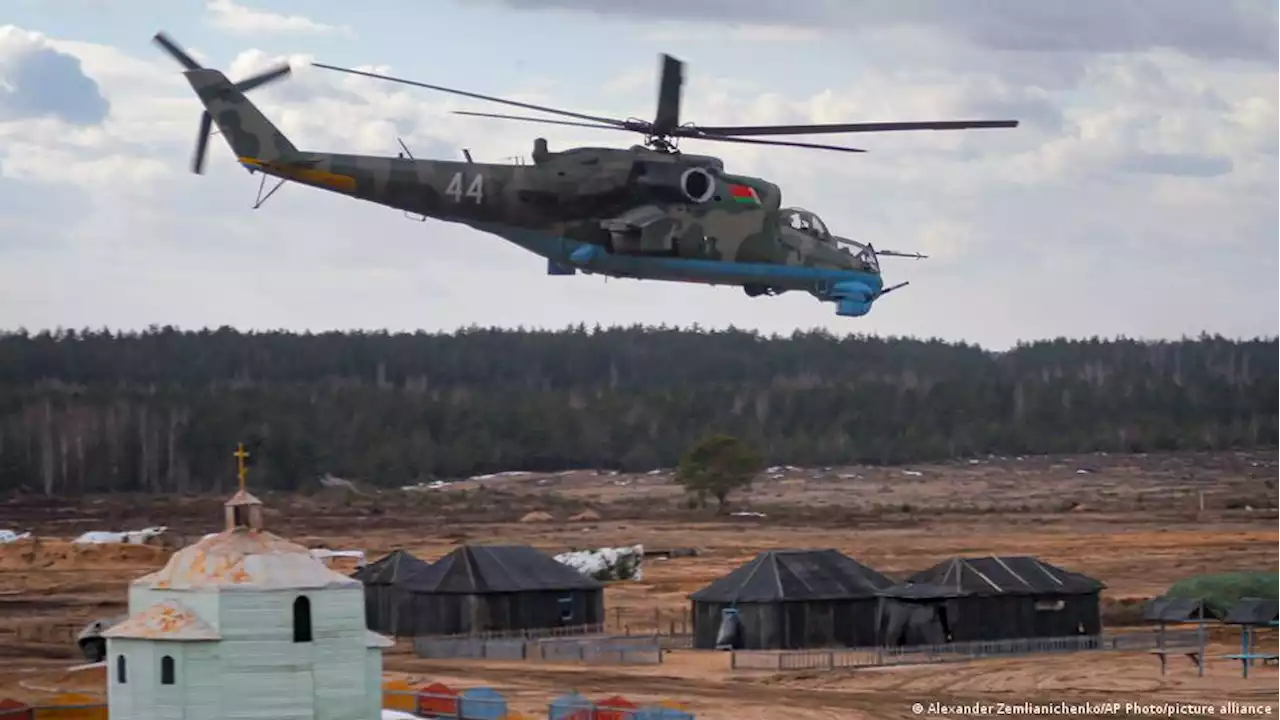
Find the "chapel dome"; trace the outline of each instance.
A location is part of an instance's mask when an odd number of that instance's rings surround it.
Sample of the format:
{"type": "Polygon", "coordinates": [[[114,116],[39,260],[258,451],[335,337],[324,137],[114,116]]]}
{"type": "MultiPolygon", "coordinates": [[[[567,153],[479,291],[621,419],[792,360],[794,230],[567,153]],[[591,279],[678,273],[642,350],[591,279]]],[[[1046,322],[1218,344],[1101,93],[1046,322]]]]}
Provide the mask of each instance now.
{"type": "Polygon", "coordinates": [[[132,584],[158,590],[311,589],[361,586],[360,582],[332,570],[319,560],[313,557],[308,549],[264,530],[237,527],[204,538],[198,542],[176,552],[162,569],[138,579],[132,584]]]}

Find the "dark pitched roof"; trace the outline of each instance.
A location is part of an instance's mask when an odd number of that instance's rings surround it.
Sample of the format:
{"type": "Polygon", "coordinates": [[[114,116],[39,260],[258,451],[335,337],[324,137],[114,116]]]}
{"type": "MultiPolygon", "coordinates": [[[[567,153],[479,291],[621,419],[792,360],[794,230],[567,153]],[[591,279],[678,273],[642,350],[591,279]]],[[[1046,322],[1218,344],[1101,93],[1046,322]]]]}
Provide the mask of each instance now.
{"type": "Polygon", "coordinates": [[[833,549],[818,550],[777,550],[762,552],[753,559],[690,596],[693,601],[728,603],[741,602],[773,602],[867,598],[874,597],[877,591],[893,584],[888,578],[876,571],[833,549]]]}
{"type": "Polygon", "coordinates": [[[1178,623],[1183,622],[1194,622],[1200,619],[1202,612],[1204,619],[1217,619],[1216,614],[1205,604],[1203,599],[1189,598],[1173,598],[1161,596],[1154,598],[1148,602],[1143,611],[1143,620],[1150,622],[1178,623]]]}
{"type": "Polygon", "coordinates": [[[601,589],[603,585],[531,547],[522,545],[494,546],[464,545],[454,550],[434,563],[425,571],[414,576],[410,584],[414,591],[428,593],[471,594],[532,591],[555,591],[601,589]]]}
{"type": "Polygon", "coordinates": [[[970,594],[957,588],[925,583],[912,583],[908,582],[892,586],[881,591],[877,594],[886,597],[904,600],[921,600],[959,597],[970,594]]]}
{"type": "Polygon", "coordinates": [[[1223,622],[1228,624],[1264,626],[1276,622],[1280,613],[1280,603],[1276,599],[1242,598],[1229,610],[1223,622]]]}
{"type": "Polygon", "coordinates": [[[430,563],[422,560],[403,549],[398,549],[374,562],[357,569],[351,576],[367,585],[388,585],[404,583],[410,578],[430,568],[430,563]]]}
{"type": "Polygon", "coordinates": [[[970,558],[952,558],[908,578],[908,583],[935,585],[950,589],[953,593],[979,595],[1035,594],[1084,594],[1096,592],[1104,587],[1102,583],[1085,575],[1062,569],[1030,556],[1015,556],[1001,557],[990,556],[970,558]]]}

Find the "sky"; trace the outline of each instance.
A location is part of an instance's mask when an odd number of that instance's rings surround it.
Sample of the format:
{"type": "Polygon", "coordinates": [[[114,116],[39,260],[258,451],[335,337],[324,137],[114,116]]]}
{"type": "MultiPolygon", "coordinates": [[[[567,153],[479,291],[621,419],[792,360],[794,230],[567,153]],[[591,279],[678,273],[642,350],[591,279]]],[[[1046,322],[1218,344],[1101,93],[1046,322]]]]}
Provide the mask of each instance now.
{"type": "Polygon", "coordinates": [[[1055,337],[1275,336],[1280,328],[1276,3],[1272,0],[656,0],[641,4],[598,0],[385,0],[359,4],[322,0],[6,0],[0,16],[0,329],[175,326],[187,328],[451,330],[465,325],[556,328],[581,323],[753,328],[771,334],[804,330],[943,338],[1002,349],[1023,341],[1055,337]],[[203,177],[188,170],[201,110],[176,64],[150,41],[162,28],[204,64],[239,79],[286,59],[295,67],[291,78],[251,92],[251,97],[299,148],[394,156],[401,138],[416,156],[498,162],[529,156],[535,137],[547,137],[552,150],[581,145],[625,147],[641,139],[618,133],[462,117],[451,110],[504,111],[502,106],[313,68],[310,61],[364,68],[476,92],[621,118],[653,115],[660,52],[686,61],[682,119],[705,125],[1017,118],[1018,129],[860,135],[832,140],[869,149],[866,155],[685,141],[682,150],[721,156],[730,172],[766,178],[782,187],[783,202],[816,212],[835,233],[887,249],[925,252],[929,260],[884,259],[885,284],[911,281],[862,318],[842,318],[806,293],[748,299],[740,289],[546,274],[545,261],[491,235],[288,183],[256,210],[257,185],[215,135],[203,177]]]}

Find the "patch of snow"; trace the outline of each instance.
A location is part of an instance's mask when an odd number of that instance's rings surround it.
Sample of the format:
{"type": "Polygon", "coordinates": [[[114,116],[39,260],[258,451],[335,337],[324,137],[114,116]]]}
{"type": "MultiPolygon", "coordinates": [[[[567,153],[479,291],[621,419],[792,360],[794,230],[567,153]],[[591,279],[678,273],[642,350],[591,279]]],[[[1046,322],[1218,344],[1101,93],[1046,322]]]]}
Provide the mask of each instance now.
{"type": "Polygon", "coordinates": [[[902,474],[908,476],[915,477],[919,477],[923,475],[922,471],[908,470],[902,470],[902,474]]]}
{"type": "Polygon", "coordinates": [[[76,544],[144,544],[150,539],[166,532],[168,527],[162,526],[157,526],[135,531],[87,531],[72,541],[76,544]]]}
{"type": "Polygon", "coordinates": [[[757,517],[761,518],[768,517],[765,513],[750,511],[737,511],[732,513],[731,512],[731,516],[740,517],[757,517]]]}
{"type": "Polygon", "coordinates": [[[361,550],[333,550],[321,548],[309,550],[312,557],[322,561],[329,558],[339,557],[346,558],[353,558],[357,560],[357,565],[361,567],[367,563],[366,553],[361,550]]]}
{"type": "Polygon", "coordinates": [[[19,533],[15,531],[4,529],[0,529],[0,544],[10,543],[26,539],[31,537],[31,532],[25,532],[19,533]]]}
{"type": "Polygon", "coordinates": [[[356,489],[355,483],[351,481],[331,475],[327,473],[318,480],[323,487],[330,488],[346,488],[352,490],[356,489]]]}
{"type": "Polygon", "coordinates": [[[424,483],[420,482],[416,484],[403,486],[399,487],[403,491],[412,491],[435,490],[448,487],[450,483],[440,480],[436,480],[428,483],[424,483]]]}
{"type": "Polygon", "coordinates": [[[526,471],[504,471],[502,472],[480,475],[470,477],[469,480],[477,481],[504,478],[524,477],[533,474],[526,471]]]}
{"type": "Polygon", "coordinates": [[[612,580],[643,580],[642,562],[644,557],[643,544],[627,547],[606,547],[593,550],[570,551],[556,555],[554,559],[563,564],[573,568],[581,574],[601,581],[612,580]]]}

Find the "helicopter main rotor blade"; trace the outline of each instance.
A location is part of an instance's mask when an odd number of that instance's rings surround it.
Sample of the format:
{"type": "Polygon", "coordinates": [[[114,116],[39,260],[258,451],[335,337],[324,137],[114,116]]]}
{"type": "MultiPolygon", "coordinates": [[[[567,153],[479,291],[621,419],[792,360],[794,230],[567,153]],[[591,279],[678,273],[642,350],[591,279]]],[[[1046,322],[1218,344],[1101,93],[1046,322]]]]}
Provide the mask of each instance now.
{"type": "MultiPolygon", "coordinates": [[[[846,152],[863,153],[868,152],[863,149],[840,146],[793,141],[765,140],[732,136],[705,135],[696,133],[673,132],[670,134],[694,140],[703,140],[723,142],[833,150],[846,152]]],[[[481,117],[537,123],[611,130],[642,132],[654,130],[641,124],[621,127],[617,126],[504,114],[469,111],[453,111],[454,114],[477,117],[481,117]]]]}
{"type": "Polygon", "coordinates": [[[820,149],[854,153],[867,153],[865,149],[843,146],[809,143],[796,141],[766,140],[729,136],[701,135],[691,134],[680,136],[692,140],[701,140],[710,141],[772,146],[820,149]]]}
{"type": "MultiPolygon", "coordinates": [[[[868,152],[863,149],[821,144],[807,143],[795,141],[767,140],[721,136],[687,135],[687,139],[721,142],[820,149],[859,153],[868,152]]],[[[568,121],[501,114],[466,111],[452,111],[460,115],[501,119],[608,130],[645,132],[645,128],[623,127],[568,121]]]]}
{"type": "Polygon", "coordinates": [[[652,131],[656,134],[670,133],[680,125],[679,121],[683,75],[683,63],[679,60],[663,53],[661,68],[658,102],[652,131]]]}
{"type": "MultiPolygon", "coordinates": [[[[696,133],[721,136],[789,135],[932,130],[950,130],[996,128],[1011,128],[1019,126],[1019,120],[978,120],[972,121],[883,122],[865,123],[747,126],[695,126],[688,128],[690,138],[696,133]]],[[[682,134],[683,127],[671,134],[682,134]]]]}
{"type": "Polygon", "coordinates": [[[462,96],[543,112],[620,127],[626,127],[626,123],[620,120],[578,113],[475,93],[381,74],[318,63],[312,63],[314,67],[419,87],[462,96]]]}
{"type": "Polygon", "coordinates": [[[495,113],[489,113],[470,111],[452,111],[453,114],[476,117],[481,117],[510,120],[567,126],[582,127],[600,129],[626,131],[635,131],[634,128],[583,122],[561,120],[495,113]]]}

